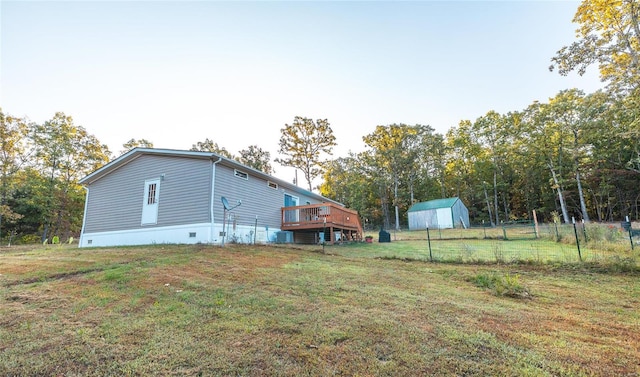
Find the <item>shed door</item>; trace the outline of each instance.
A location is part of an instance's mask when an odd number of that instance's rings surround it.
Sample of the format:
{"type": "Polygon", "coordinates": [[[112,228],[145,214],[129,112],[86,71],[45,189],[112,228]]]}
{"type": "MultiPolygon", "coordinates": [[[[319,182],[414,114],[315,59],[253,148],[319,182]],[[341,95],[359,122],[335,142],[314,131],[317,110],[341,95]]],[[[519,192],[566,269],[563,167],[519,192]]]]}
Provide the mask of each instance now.
{"type": "Polygon", "coordinates": [[[438,227],[442,229],[445,228],[453,228],[453,220],[452,213],[450,208],[439,208],[435,211],[437,211],[437,215],[438,227]]]}
{"type": "Polygon", "coordinates": [[[154,179],[145,181],[145,187],[143,203],[141,224],[143,225],[156,224],[157,222],[158,211],[160,179],[154,179]]]}

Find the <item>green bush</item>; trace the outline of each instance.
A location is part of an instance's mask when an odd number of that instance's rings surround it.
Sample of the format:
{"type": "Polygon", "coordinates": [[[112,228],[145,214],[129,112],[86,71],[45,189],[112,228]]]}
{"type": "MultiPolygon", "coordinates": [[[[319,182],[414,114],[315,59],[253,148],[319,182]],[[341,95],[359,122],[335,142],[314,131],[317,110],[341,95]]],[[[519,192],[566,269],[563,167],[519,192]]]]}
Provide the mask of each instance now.
{"type": "Polygon", "coordinates": [[[594,224],[586,224],[586,230],[588,241],[599,241],[616,242],[620,241],[624,238],[624,234],[620,231],[622,229],[612,225],[594,224]]]}
{"type": "Polygon", "coordinates": [[[476,286],[493,291],[496,296],[502,296],[520,298],[530,297],[530,293],[527,287],[524,286],[520,281],[519,275],[506,274],[502,276],[495,273],[487,274],[489,273],[481,273],[470,279],[476,286]]]}
{"type": "Polygon", "coordinates": [[[40,243],[42,238],[38,235],[32,234],[27,234],[29,235],[24,235],[20,237],[16,243],[23,244],[33,244],[40,243]]]}

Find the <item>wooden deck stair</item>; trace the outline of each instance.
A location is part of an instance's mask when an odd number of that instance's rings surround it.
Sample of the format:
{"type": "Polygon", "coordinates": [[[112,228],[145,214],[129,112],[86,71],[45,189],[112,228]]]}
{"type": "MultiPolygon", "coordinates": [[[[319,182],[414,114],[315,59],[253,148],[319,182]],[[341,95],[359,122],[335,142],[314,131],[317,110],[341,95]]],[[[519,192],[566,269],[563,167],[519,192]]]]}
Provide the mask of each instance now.
{"type": "Polygon", "coordinates": [[[321,204],[315,204],[282,208],[282,231],[294,231],[294,242],[301,243],[318,243],[321,241],[318,237],[322,231],[325,236],[325,242],[332,244],[337,241],[361,241],[363,238],[363,228],[357,211],[345,208],[333,203],[323,203],[321,204]]]}

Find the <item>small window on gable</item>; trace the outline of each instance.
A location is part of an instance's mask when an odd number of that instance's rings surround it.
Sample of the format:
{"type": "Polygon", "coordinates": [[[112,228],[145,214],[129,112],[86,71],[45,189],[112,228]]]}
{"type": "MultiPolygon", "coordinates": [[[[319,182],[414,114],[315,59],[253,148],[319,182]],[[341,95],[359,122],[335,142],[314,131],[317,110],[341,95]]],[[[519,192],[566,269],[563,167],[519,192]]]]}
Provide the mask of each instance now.
{"type": "Polygon", "coordinates": [[[234,174],[235,176],[243,179],[248,180],[248,174],[244,172],[237,170],[234,169],[234,174]]]}
{"type": "Polygon", "coordinates": [[[268,182],[268,187],[269,187],[276,190],[278,189],[278,184],[274,182],[268,181],[267,184],[268,182]]]}

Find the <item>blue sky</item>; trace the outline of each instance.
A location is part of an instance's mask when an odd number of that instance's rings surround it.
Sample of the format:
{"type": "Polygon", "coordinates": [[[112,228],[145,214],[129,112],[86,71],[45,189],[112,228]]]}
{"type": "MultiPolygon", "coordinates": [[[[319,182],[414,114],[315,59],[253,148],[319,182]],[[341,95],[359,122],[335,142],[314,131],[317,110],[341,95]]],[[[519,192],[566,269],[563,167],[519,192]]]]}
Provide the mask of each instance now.
{"type": "MultiPolygon", "coordinates": [[[[64,112],[117,153],[129,138],[147,138],[160,148],[186,149],[208,137],[234,153],[254,143],[276,156],[281,128],[298,116],[328,119],[337,138],[336,157],[365,148],[361,137],[372,132],[376,126],[397,123],[430,125],[442,134],[465,118],[473,120],[492,109],[502,113],[523,109],[535,100],[545,101],[563,89],[577,87],[589,93],[602,87],[595,69],[584,76],[563,77],[547,70],[554,52],[575,40],[572,18],[579,3],[574,1],[362,2],[181,2],[123,1],[32,2],[0,1],[0,102],[3,112],[41,122],[51,118],[57,110],[64,112]]],[[[290,171],[276,167],[278,177],[289,179],[290,171]]]]}

